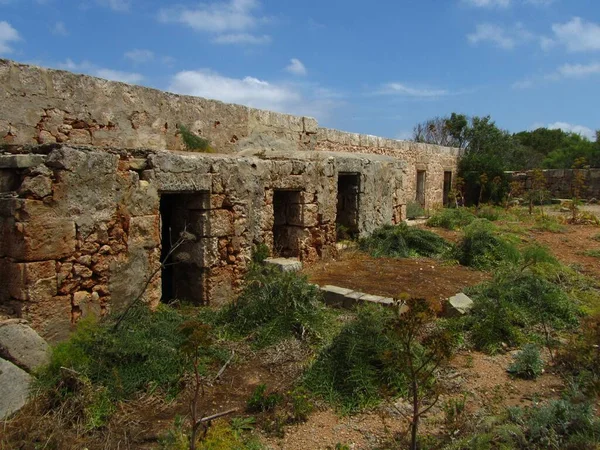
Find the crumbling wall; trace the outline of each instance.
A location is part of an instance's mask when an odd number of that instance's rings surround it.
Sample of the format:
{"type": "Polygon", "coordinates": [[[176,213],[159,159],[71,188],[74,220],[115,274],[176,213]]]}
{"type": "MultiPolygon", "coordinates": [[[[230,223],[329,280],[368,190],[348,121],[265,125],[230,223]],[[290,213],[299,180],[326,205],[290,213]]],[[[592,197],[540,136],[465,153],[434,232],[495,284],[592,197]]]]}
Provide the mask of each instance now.
{"type": "MultiPolygon", "coordinates": [[[[575,178],[576,171],[582,176],[584,188],[580,194],[583,199],[600,199],[600,169],[550,169],[542,171],[546,180],[546,188],[554,198],[572,198],[575,178]]],[[[511,181],[517,181],[521,182],[526,190],[530,190],[532,185],[533,175],[533,171],[525,171],[521,172],[507,172],[511,181]]]]}
{"type": "Polygon", "coordinates": [[[41,68],[0,59],[0,97],[4,101],[0,110],[0,143],[19,144],[59,143],[80,144],[104,147],[185,150],[178,128],[181,124],[210,141],[212,147],[219,153],[235,153],[246,150],[265,150],[291,153],[297,151],[329,151],[387,155],[401,160],[406,163],[404,191],[396,202],[403,205],[415,200],[417,170],[425,170],[427,174],[426,189],[426,208],[441,206],[443,199],[443,171],[455,172],[459,151],[455,149],[343,132],[319,127],[315,119],[277,113],[195,97],[177,95],[143,87],[130,85],[62,71],[41,68]]]}

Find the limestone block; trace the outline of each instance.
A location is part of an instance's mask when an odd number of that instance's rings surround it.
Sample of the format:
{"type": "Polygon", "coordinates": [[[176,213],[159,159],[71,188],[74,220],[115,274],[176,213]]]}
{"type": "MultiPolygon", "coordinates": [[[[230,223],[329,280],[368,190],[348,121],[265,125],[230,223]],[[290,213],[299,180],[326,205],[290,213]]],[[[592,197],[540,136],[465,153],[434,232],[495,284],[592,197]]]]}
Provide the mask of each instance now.
{"type": "Polygon", "coordinates": [[[74,252],[76,247],[76,230],[75,223],[68,219],[38,217],[34,222],[16,222],[10,219],[5,221],[5,236],[9,238],[5,245],[5,254],[19,261],[40,261],[58,259],[68,256],[74,252]]]}
{"type": "Polygon", "coordinates": [[[344,307],[346,301],[346,297],[353,292],[351,289],[348,289],[330,285],[325,286],[320,288],[323,295],[324,300],[327,305],[335,307],[344,307]]]}
{"type": "Polygon", "coordinates": [[[137,182],[135,186],[128,190],[125,195],[123,201],[127,209],[132,216],[136,216],[153,215],[158,214],[160,202],[160,198],[156,186],[146,181],[142,180],[137,182]]]}
{"type": "Polygon", "coordinates": [[[26,372],[10,362],[0,358],[0,420],[6,419],[12,414],[16,412],[23,407],[26,403],[29,395],[30,385],[32,381],[32,377],[26,372]]]}
{"type": "Polygon", "coordinates": [[[24,263],[8,263],[8,275],[9,292],[12,297],[20,300],[37,302],[51,298],[57,294],[57,281],[56,264],[54,260],[48,261],[24,263]]]}
{"type": "Polygon", "coordinates": [[[50,299],[34,303],[25,301],[22,305],[22,315],[40,335],[42,338],[51,343],[58,342],[67,339],[73,329],[71,320],[72,316],[72,307],[70,295],[56,296],[50,299]]]}
{"type": "Polygon", "coordinates": [[[40,199],[52,194],[52,181],[49,177],[40,175],[33,177],[27,177],[22,183],[18,191],[19,195],[24,196],[32,195],[34,197],[40,199]]]}
{"type": "Polygon", "coordinates": [[[179,193],[184,192],[193,192],[210,191],[212,186],[212,179],[211,174],[201,173],[177,173],[159,172],[155,170],[147,170],[142,173],[142,179],[149,182],[154,185],[159,192],[179,193]]]}
{"type": "Polygon", "coordinates": [[[38,335],[38,333],[22,321],[16,320],[9,320],[4,322],[0,322],[0,356],[5,359],[8,360],[27,371],[31,372],[40,367],[48,363],[50,359],[50,350],[48,345],[45,340],[38,335]]]}
{"type": "Polygon", "coordinates": [[[38,165],[43,164],[46,159],[46,155],[28,154],[19,154],[15,155],[0,155],[0,169],[20,169],[34,167],[38,165]]]}
{"type": "Polygon", "coordinates": [[[129,226],[128,247],[154,248],[160,246],[160,216],[156,215],[150,215],[148,216],[131,217],[129,226]]]}
{"type": "Polygon", "coordinates": [[[393,306],[394,302],[393,303],[393,299],[375,295],[368,294],[361,297],[359,301],[377,304],[384,306],[393,306]]]}
{"type": "Polygon", "coordinates": [[[212,210],[209,215],[208,234],[210,236],[214,236],[219,237],[231,235],[234,233],[233,226],[233,216],[231,212],[227,210],[221,209],[216,210],[212,210]]]}
{"type": "Polygon", "coordinates": [[[276,268],[282,272],[298,272],[302,270],[302,263],[298,259],[294,258],[268,258],[264,260],[265,264],[276,268]]]}
{"type": "Polygon", "coordinates": [[[470,313],[471,309],[473,308],[474,304],[473,300],[463,293],[460,293],[456,295],[449,298],[444,304],[443,311],[445,316],[450,317],[458,317],[470,313]]]}

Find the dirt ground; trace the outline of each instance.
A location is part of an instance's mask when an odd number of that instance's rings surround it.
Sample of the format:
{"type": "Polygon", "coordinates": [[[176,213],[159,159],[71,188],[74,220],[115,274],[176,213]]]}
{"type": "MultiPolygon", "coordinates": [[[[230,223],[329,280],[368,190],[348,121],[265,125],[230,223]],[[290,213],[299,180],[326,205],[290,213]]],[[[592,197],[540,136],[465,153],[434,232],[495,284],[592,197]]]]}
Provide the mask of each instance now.
{"type": "Polygon", "coordinates": [[[400,294],[404,293],[425,298],[445,299],[462,291],[465,287],[475,285],[489,278],[487,274],[464,267],[453,265],[448,265],[438,259],[426,258],[404,259],[382,258],[375,258],[358,251],[351,250],[342,252],[337,260],[329,262],[318,263],[305,270],[311,282],[321,285],[333,285],[375,295],[381,295],[387,297],[396,297],[400,294]]]}

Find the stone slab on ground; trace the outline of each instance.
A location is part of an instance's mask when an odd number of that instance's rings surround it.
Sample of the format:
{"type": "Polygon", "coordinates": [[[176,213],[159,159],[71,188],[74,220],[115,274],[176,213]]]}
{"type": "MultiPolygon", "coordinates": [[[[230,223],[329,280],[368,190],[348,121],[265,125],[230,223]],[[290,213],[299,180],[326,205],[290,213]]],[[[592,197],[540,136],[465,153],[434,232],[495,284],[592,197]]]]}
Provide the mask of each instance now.
{"type": "Polygon", "coordinates": [[[344,307],[347,301],[346,296],[354,292],[350,289],[342,288],[337,286],[327,285],[320,288],[324,298],[325,303],[330,306],[335,307],[344,307]]]}
{"type": "Polygon", "coordinates": [[[17,320],[0,321],[0,356],[30,373],[39,367],[48,363],[50,358],[50,349],[46,341],[34,330],[21,320],[17,320]]]}
{"type": "Polygon", "coordinates": [[[26,404],[29,393],[30,384],[33,378],[27,372],[8,361],[0,358],[0,420],[6,419],[12,414],[20,409],[26,404]]]}
{"type": "Polygon", "coordinates": [[[292,258],[268,258],[264,260],[265,264],[273,266],[277,268],[283,272],[298,272],[302,270],[302,263],[298,259],[292,258]]]}
{"type": "Polygon", "coordinates": [[[469,313],[473,307],[474,303],[467,295],[463,293],[459,293],[454,296],[450,297],[444,304],[443,309],[444,315],[448,317],[459,317],[469,313]]]}

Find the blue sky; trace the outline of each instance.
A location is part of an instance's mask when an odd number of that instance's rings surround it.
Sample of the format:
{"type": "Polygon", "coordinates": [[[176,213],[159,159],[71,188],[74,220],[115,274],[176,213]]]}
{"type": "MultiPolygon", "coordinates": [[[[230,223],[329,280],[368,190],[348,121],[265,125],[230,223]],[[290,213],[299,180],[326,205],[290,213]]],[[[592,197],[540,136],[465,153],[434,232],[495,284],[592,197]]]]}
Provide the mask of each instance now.
{"type": "Polygon", "coordinates": [[[600,125],[600,0],[377,0],[369,2],[350,0],[220,0],[171,2],[150,0],[0,0],[0,57],[173,91],[284,112],[315,116],[322,126],[395,138],[409,138],[415,123],[454,111],[474,115],[491,115],[498,125],[513,132],[543,126],[558,127],[590,136],[600,125]]]}

